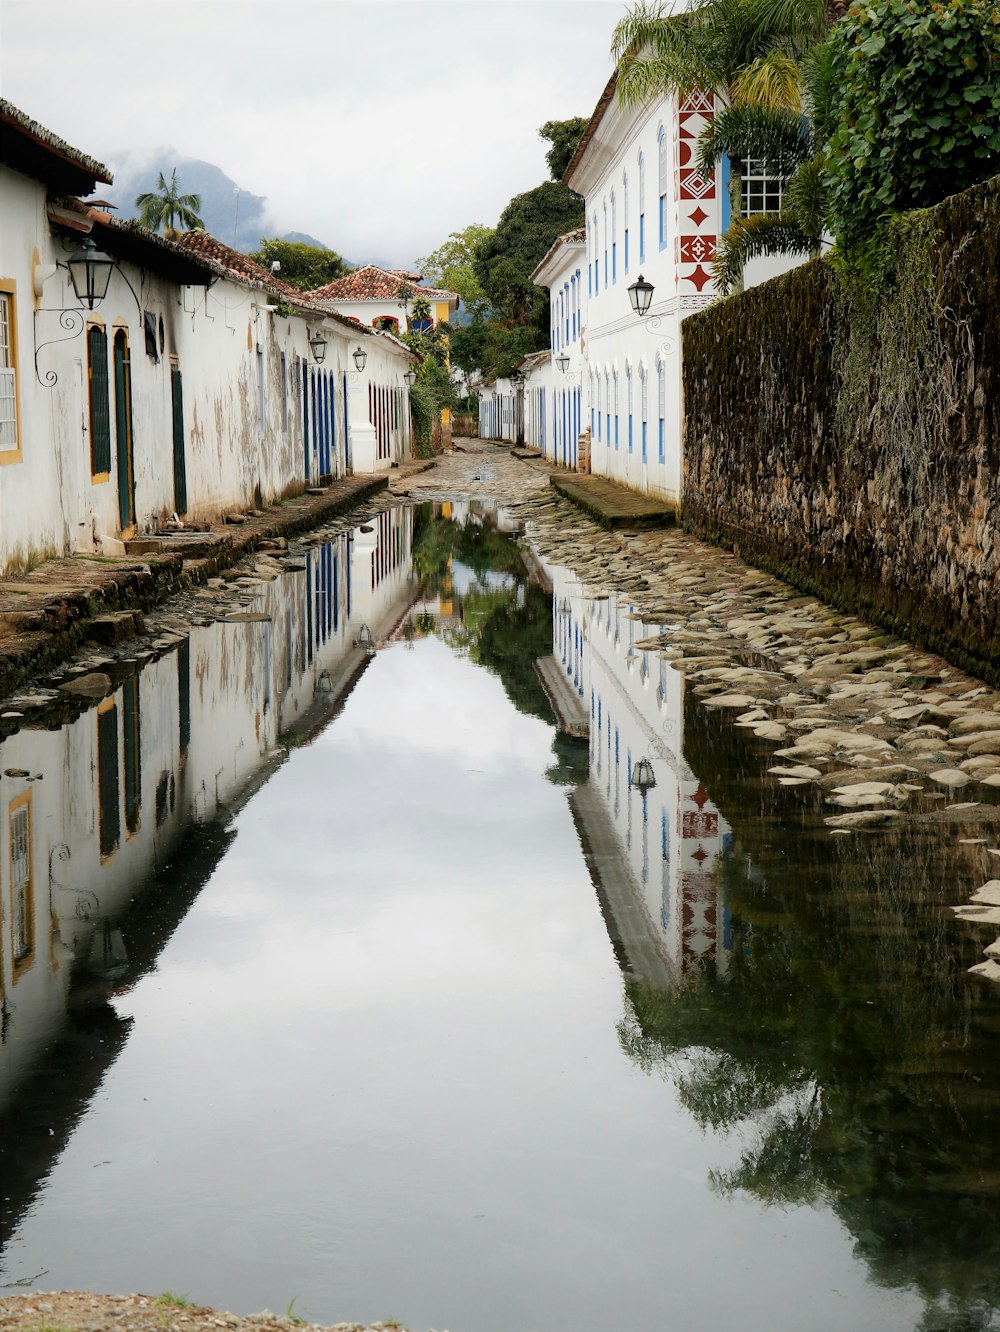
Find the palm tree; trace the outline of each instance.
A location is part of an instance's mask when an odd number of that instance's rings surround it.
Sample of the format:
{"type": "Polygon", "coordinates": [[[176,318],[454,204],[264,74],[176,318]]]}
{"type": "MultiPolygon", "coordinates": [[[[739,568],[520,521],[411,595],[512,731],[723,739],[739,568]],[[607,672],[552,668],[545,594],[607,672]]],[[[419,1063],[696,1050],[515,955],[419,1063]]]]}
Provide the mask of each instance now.
{"type": "Polygon", "coordinates": [[[201,205],[201,197],[197,194],[182,195],[178,193],[177,170],[173,168],[168,186],[162,171],[158,176],[158,183],[156,191],[144,192],[136,197],[134,204],[139,211],[139,220],[151,230],[158,231],[162,228],[164,235],[170,237],[176,236],[179,231],[174,222],[179,221],[185,230],[203,227],[202,219],[197,215],[201,205]]]}
{"type": "MultiPolygon", "coordinates": [[[[624,106],[635,106],[667,91],[683,97],[696,92],[714,93],[730,108],[751,108],[796,115],[801,111],[803,92],[802,62],[823,38],[827,24],[827,0],[694,0],[688,10],[673,12],[663,0],[639,0],[615,27],[611,51],[617,65],[617,97],[624,106]]],[[[731,152],[730,199],[732,219],[742,217],[742,163],[751,153],[731,152]]]]}
{"type": "Polygon", "coordinates": [[[747,217],[733,216],[729,230],[721,239],[712,271],[723,294],[740,286],[745,262],[761,254],[819,255],[828,211],[828,191],[824,182],[825,146],[833,130],[839,106],[832,47],[828,41],[814,47],[802,61],[803,93],[800,111],[754,105],[731,105],[722,110],[699,140],[697,164],[701,173],[711,172],[722,157],[763,160],[768,173],[786,179],[780,211],[747,217]]]}

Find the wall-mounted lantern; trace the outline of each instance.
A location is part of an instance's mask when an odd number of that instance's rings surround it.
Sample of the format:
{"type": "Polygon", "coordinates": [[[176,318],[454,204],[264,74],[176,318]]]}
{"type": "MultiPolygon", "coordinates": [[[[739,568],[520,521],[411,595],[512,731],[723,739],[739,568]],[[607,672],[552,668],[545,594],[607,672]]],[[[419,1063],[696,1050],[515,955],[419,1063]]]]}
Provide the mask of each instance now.
{"type": "Polygon", "coordinates": [[[108,289],[112,268],[116,265],[110,256],[98,250],[92,239],[87,237],[82,247],[73,253],[67,263],[75,296],[92,310],[96,304],[105,298],[108,289]]]}
{"type": "Polygon", "coordinates": [[[648,758],[643,757],[638,760],[633,769],[630,785],[637,789],[645,796],[646,792],[656,786],[656,781],[651,762],[648,758]]]}
{"type": "Polygon", "coordinates": [[[570,358],[564,351],[556,359],[556,364],[560,372],[564,375],[566,372],[570,363],[570,358]]]}
{"type": "Polygon", "coordinates": [[[650,306],[654,290],[653,285],[645,280],[641,272],[637,281],[629,285],[628,292],[633,311],[640,317],[644,317],[650,306]]]}
{"type": "Polygon", "coordinates": [[[367,360],[367,352],[359,345],[352,356],[356,369],[360,372],[364,370],[367,360]]]}
{"type": "Polygon", "coordinates": [[[328,343],[321,331],[317,330],[309,337],[309,345],[314,359],[317,364],[322,364],[325,359],[328,343]]]}
{"type": "Polygon", "coordinates": [[[403,378],[407,388],[412,388],[417,376],[412,367],[404,373],[403,378]]]}

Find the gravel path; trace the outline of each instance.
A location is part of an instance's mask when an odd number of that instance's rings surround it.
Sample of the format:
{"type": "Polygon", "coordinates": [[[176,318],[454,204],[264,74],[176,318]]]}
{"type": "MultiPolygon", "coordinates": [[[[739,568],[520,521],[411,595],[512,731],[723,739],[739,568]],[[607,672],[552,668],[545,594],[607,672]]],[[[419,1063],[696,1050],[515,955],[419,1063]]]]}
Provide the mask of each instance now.
{"type": "Polygon", "coordinates": [[[180,1302],[168,1295],[150,1296],[136,1294],[124,1296],[100,1295],[75,1292],[53,1292],[11,1297],[0,1300],[0,1332],[216,1332],[219,1328],[247,1332],[349,1332],[406,1332],[399,1324],[372,1324],[340,1323],[324,1328],[301,1319],[276,1315],[268,1311],[243,1317],[227,1312],[180,1302]]]}

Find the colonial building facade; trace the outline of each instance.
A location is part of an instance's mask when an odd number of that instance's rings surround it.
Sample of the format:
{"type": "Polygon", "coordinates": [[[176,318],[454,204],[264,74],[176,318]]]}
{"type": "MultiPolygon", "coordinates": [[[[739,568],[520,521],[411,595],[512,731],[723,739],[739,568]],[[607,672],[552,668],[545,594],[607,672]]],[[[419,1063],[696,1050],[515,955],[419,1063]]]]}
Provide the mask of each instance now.
{"type": "MultiPolygon", "coordinates": [[[[717,104],[712,94],[662,95],[642,106],[626,108],[617,100],[617,76],[611,76],[562,180],[585,200],[585,228],[559,238],[531,276],[549,290],[551,306],[551,361],[545,366],[524,366],[524,380],[486,385],[482,393],[481,435],[510,439],[524,422],[523,440],[561,465],[604,475],[628,487],[681,505],[683,475],[681,364],[683,319],[719,297],[711,272],[718,242],[730,222],[729,169],[725,158],[711,175],[702,176],[695,165],[697,140],[716,114],[717,104]],[[555,406],[545,432],[531,429],[534,416],[521,403],[540,388],[555,406]],[[640,318],[634,311],[628,289],[641,278],[653,288],[648,310],[640,318]]],[[[781,182],[767,175],[759,163],[750,162],[743,175],[743,213],[772,211],[780,205],[781,182]]],[[[745,285],[754,285],[794,265],[799,260],[756,259],[746,268],[745,285]]]]}
{"type": "Polygon", "coordinates": [[[409,400],[404,375],[417,358],[402,343],[323,307],[202,231],[174,243],[81,200],[112,180],[107,168],[63,141],[6,102],[0,104],[0,574],[30,567],[42,559],[71,552],[121,553],[121,542],[172,519],[195,524],[278,499],[345,474],[384,471],[410,451],[409,400]],[[108,280],[91,302],[77,298],[69,265],[82,276],[85,259],[108,280]]]}

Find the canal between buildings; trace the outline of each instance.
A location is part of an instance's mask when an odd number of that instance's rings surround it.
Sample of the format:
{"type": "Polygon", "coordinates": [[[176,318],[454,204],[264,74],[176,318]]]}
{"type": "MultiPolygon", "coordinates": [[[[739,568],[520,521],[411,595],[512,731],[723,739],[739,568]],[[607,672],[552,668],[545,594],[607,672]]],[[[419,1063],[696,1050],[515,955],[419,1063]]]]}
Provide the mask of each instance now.
{"type": "Polygon", "coordinates": [[[977,847],[920,827],[832,838],[816,802],[765,777],[753,736],[700,704],[662,654],[635,649],[647,631],[626,602],[535,561],[530,583],[503,511],[457,503],[394,508],[192,598],[186,622],[166,615],[136,661],[109,653],[100,698],[40,696],[4,716],[0,788],[5,814],[0,1135],[3,1288],[169,1291],[243,1313],[266,1306],[317,1321],[386,1319],[462,1332],[651,1332],[738,1327],[748,1332],[985,1329],[1000,1326],[1000,989],[967,976],[978,949],[949,909],[977,847]],[[559,730],[534,663],[545,657],[577,717],[582,739],[559,730]]]}

